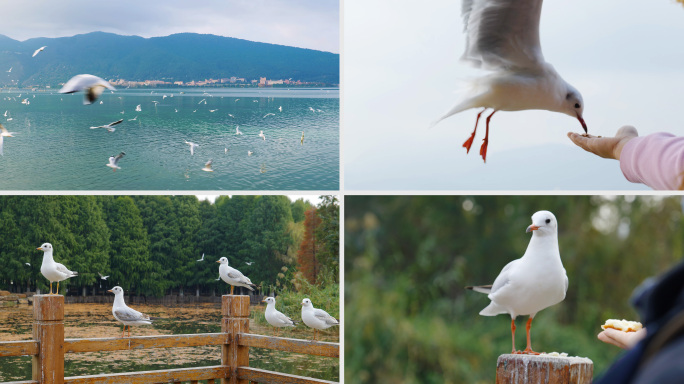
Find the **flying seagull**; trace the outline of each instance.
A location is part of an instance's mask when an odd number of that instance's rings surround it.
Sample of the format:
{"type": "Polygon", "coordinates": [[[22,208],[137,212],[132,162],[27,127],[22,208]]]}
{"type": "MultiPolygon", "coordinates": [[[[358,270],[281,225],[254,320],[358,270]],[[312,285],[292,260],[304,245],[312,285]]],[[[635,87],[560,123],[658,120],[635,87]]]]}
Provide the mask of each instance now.
{"type": "Polygon", "coordinates": [[[112,90],[116,90],[110,83],[99,77],[87,74],[79,74],[70,79],[59,91],[59,93],[72,93],[80,91],[84,91],[85,95],[83,103],[85,105],[92,104],[101,95],[105,88],[112,90]]]}
{"type": "Polygon", "coordinates": [[[57,286],[55,294],[59,294],[59,282],[78,275],[76,271],[71,271],[61,263],[55,263],[53,256],[53,246],[49,243],[45,243],[36,249],[44,252],[43,258],[40,270],[44,277],[50,281],[50,294],[53,294],[52,289],[52,283],[57,281],[57,286]]]}
{"type": "Polygon", "coordinates": [[[116,171],[116,169],[121,169],[118,165],[119,160],[125,155],[125,152],[120,152],[118,155],[109,157],[109,163],[105,165],[113,169],[113,171],[116,171]]]}
{"type": "Polygon", "coordinates": [[[201,259],[196,260],[197,262],[204,261],[205,254],[203,252],[201,259]]]}
{"type": "Polygon", "coordinates": [[[141,110],[141,104],[140,104],[136,106],[135,111],[140,112],[141,110]]]}
{"type": "Polygon", "coordinates": [[[101,280],[107,280],[109,276],[110,275],[106,276],[103,276],[99,271],[98,274],[100,276],[101,280]]]}
{"type": "Polygon", "coordinates": [[[43,46],[41,47],[35,51],[34,52],[32,56],[33,57],[34,57],[40,52],[44,50],[47,46],[43,46]]]}
{"type": "Polygon", "coordinates": [[[541,310],[564,300],[568,286],[568,278],[561,261],[558,244],[557,220],[550,211],[538,211],[532,217],[532,224],[527,227],[527,232],[533,232],[532,237],[524,254],[520,259],[513,260],[504,267],[492,285],[483,286],[465,287],[474,291],[487,294],[491,303],[479,313],[483,316],[494,316],[500,314],[509,314],[511,318],[511,327],[513,347],[513,353],[536,354],[531,348],[530,335],[531,324],[534,317],[541,310]],[[516,352],[515,345],[515,318],[520,315],[530,315],[526,325],[527,335],[527,348],[521,352],[516,352]]]}
{"type": "Polygon", "coordinates": [[[209,172],[213,172],[212,165],[213,160],[211,159],[206,163],[205,164],[204,168],[201,169],[204,171],[209,172]]]}
{"type": "Polygon", "coordinates": [[[4,155],[4,149],[3,151],[4,143],[4,137],[13,137],[14,132],[9,132],[1,123],[0,126],[0,155],[4,155]]]}
{"type": "Polygon", "coordinates": [[[276,115],[273,113],[268,113],[262,117],[265,118],[272,115],[276,115]]]}
{"type": "Polygon", "coordinates": [[[489,74],[475,80],[468,95],[432,124],[433,126],[442,120],[455,114],[473,108],[482,108],[477,116],[474,129],[470,137],[463,145],[468,153],[473,142],[480,117],[488,109],[494,110],[486,117],[486,133],[479,153],[486,162],[490,119],[498,111],[516,111],[532,109],[542,109],[566,114],[578,120],[587,133],[587,126],[583,118],[583,100],[581,94],[561,77],[549,63],[545,62],[540,45],[539,28],[542,0],[463,0],[462,13],[466,36],[466,49],[461,59],[476,67],[490,71],[489,74]]]}
{"type": "Polygon", "coordinates": [[[91,126],[90,129],[93,129],[104,128],[108,130],[106,131],[113,132],[117,129],[113,127],[123,122],[123,119],[120,119],[116,121],[105,125],[99,126],[91,126]]]}
{"type": "Polygon", "coordinates": [[[260,131],[259,135],[258,136],[262,138],[264,139],[262,140],[265,140],[265,136],[263,132],[264,131],[260,131]]]}
{"type": "Polygon", "coordinates": [[[242,135],[242,133],[239,129],[239,126],[240,125],[236,126],[236,135],[242,135]]]}
{"type": "Polygon", "coordinates": [[[199,145],[192,142],[185,141],[185,143],[189,145],[190,147],[191,156],[192,155],[194,155],[194,148],[199,146],[199,145]]]}

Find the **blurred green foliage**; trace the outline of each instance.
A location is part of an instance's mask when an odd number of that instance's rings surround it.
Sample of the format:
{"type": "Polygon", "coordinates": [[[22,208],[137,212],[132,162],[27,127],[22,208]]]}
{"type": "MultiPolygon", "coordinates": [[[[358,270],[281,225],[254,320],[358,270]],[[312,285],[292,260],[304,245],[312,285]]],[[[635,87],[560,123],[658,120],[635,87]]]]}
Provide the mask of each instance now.
{"type": "MultiPolygon", "coordinates": [[[[681,197],[641,196],[548,196],[346,196],[345,204],[345,380],[356,383],[396,382],[415,383],[489,383],[494,382],[497,356],[510,351],[510,321],[508,316],[482,317],[477,313],[490,302],[485,295],[465,290],[467,285],[492,283],[504,266],[524,253],[531,235],[524,232],[534,211],[549,210],[558,218],[560,252],[570,283],[565,301],[537,313],[532,329],[532,343],[535,350],[566,353],[593,359],[595,377],[605,370],[620,352],[618,348],[601,343],[595,338],[607,318],[639,319],[628,301],[634,288],[646,278],[663,272],[681,259],[684,235],[681,197]]],[[[517,348],[524,348],[524,317],[518,317],[517,348]]]]}

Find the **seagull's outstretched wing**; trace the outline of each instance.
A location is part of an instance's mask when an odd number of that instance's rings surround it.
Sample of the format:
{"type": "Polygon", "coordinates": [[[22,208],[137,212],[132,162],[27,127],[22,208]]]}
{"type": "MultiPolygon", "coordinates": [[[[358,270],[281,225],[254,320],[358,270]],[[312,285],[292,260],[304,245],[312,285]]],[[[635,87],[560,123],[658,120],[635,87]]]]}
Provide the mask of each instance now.
{"type": "Polygon", "coordinates": [[[542,0],[463,0],[462,7],[462,15],[464,23],[464,29],[467,35],[466,46],[462,59],[476,66],[486,69],[514,68],[521,69],[536,69],[545,64],[540,44],[539,28],[542,0]]]}
{"type": "Polygon", "coordinates": [[[123,122],[123,119],[119,119],[118,121],[114,122],[113,122],[107,125],[111,127],[112,126],[117,125],[123,122]]]}

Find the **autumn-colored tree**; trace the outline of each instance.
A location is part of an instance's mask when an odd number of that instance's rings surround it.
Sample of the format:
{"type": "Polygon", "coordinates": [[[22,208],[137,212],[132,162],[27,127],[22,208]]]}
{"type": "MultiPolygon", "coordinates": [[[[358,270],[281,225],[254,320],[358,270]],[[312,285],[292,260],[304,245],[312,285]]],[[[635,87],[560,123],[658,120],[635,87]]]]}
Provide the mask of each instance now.
{"type": "Polygon", "coordinates": [[[317,256],[321,249],[323,244],[321,240],[316,237],[317,229],[321,225],[321,220],[315,208],[311,208],[305,212],[304,226],[305,228],[304,238],[301,244],[297,257],[300,270],[306,279],[312,284],[316,284],[316,277],[320,269],[319,263],[317,256]]]}

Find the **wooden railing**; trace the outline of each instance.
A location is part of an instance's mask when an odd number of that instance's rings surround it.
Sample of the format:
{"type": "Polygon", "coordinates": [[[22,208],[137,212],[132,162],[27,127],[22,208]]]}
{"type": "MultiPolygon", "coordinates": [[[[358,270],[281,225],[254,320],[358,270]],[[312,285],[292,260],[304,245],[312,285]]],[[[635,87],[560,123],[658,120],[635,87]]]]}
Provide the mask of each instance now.
{"type": "Polygon", "coordinates": [[[206,380],[211,384],[219,382],[223,384],[270,383],[319,384],[333,382],[324,380],[253,368],[249,367],[249,347],[270,349],[304,354],[339,358],[339,343],[334,343],[264,336],[249,333],[249,296],[226,295],[222,297],[222,308],[221,333],[191,334],[118,338],[64,339],[64,295],[35,295],[33,305],[34,313],[33,340],[13,342],[0,342],[0,357],[32,355],[32,380],[8,382],[3,384],[37,384],[152,383],[185,382],[196,383],[200,380],[206,380]],[[64,377],[64,353],[75,353],[154,348],[196,347],[196,346],[221,345],[221,365],[125,373],[64,377]]]}

